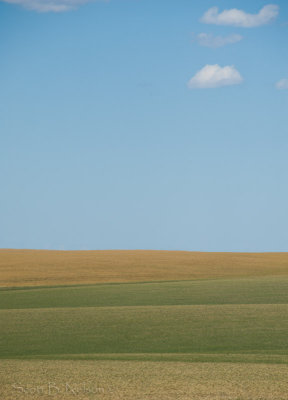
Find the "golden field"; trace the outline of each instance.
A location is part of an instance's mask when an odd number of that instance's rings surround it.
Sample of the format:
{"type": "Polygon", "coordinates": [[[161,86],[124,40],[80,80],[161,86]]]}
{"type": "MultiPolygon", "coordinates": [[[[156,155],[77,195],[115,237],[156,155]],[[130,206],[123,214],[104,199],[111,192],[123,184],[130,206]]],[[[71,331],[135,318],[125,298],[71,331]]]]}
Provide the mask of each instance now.
{"type": "Polygon", "coordinates": [[[66,251],[32,250],[17,250],[1,249],[0,254],[0,287],[78,285],[111,282],[130,282],[208,279],[288,275],[288,253],[214,253],[175,251],[148,251],[142,250],[128,251],[66,251]]]}
{"type": "Polygon", "coordinates": [[[288,398],[288,365],[231,363],[201,363],[165,362],[111,361],[94,361],[20,360],[1,360],[0,378],[3,383],[0,388],[0,398],[6,400],[39,399],[46,400],[50,399],[109,400],[176,400],[204,400],[283,400],[288,398]]]}

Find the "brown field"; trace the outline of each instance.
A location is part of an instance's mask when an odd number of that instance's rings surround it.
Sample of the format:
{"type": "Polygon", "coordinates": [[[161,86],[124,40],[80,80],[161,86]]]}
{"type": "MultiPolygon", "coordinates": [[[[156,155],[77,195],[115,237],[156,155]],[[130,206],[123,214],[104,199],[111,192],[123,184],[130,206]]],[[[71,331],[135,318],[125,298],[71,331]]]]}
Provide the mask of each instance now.
{"type": "Polygon", "coordinates": [[[151,362],[121,361],[57,361],[41,360],[37,361],[19,360],[1,360],[0,365],[0,377],[2,384],[0,390],[0,398],[5,400],[38,399],[46,400],[52,398],[62,400],[78,399],[83,400],[95,399],[120,400],[201,400],[205,399],[214,400],[288,400],[288,365],[260,364],[216,363],[151,362]],[[48,387],[50,381],[50,396],[48,387]]]}
{"type": "Polygon", "coordinates": [[[41,286],[59,285],[88,284],[110,282],[124,282],[203,279],[208,278],[271,276],[288,275],[288,253],[214,253],[175,251],[143,251],[63,251],[29,250],[18,250],[0,249],[0,287],[41,286]]]}

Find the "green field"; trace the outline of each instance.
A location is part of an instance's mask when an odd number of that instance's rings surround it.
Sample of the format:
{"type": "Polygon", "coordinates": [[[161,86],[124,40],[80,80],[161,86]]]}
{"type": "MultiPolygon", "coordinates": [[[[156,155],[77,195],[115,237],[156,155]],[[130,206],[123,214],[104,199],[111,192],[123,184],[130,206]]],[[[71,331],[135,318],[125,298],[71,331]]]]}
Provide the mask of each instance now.
{"type": "Polygon", "coordinates": [[[165,354],[165,359],[176,357],[191,360],[209,353],[209,359],[239,355],[250,360],[253,353],[255,361],[263,359],[263,354],[274,356],[280,362],[287,360],[288,350],[288,278],[269,278],[265,277],[233,280],[203,280],[193,281],[115,284],[102,284],[91,286],[6,290],[0,290],[1,317],[0,340],[0,353],[2,358],[17,357],[48,357],[59,358],[83,356],[92,357],[102,356],[126,358],[131,356],[137,359],[145,359],[165,354]]]}
{"type": "Polygon", "coordinates": [[[0,375],[4,380],[3,399],[21,399],[21,393],[10,392],[12,381],[43,382],[47,378],[61,381],[68,369],[75,379],[90,371],[93,376],[99,374],[109,387],[117,383],[118,389],[97,398],[126,399],[185,399],[196,398],[246,400],[247,396],[252,399],[288,399],[288,374],[288,276],[265,276],[260,277],[244,277],[144,282],[104,283],[88,285],[0,288],[0,366],[11,372],[0,375]],[[149,391],[143,382],[144,375],[149,382],[149,391]],[[174,390],[168,383],[171,378],[175,383],[174,390]],[[193,381],[193,375],[198,376],[198,381],[193,381]]]}
{"type": "Polygon", "coordinates": [[[137,306],[188,305],[254,304],[288,304],[288,277],[265,277],[263,278],[250,278],[184,281],[116,284],[101,284],[90,286],[57,287],[22,289],[6,289],[0,290],[0,309],[49,308],[106,307],[137,306]]]}

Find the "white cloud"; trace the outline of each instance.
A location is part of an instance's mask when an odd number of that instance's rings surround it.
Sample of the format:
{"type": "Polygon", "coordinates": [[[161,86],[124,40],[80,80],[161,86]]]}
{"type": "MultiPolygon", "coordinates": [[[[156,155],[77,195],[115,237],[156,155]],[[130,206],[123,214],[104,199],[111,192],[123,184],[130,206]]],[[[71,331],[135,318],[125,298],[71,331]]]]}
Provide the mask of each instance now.
{"type": "Polygon", "coordinates": [[[216,64],[217,65],[207,65],[197,72],[194,77],[192,77],[188,83],[188,87],[191,89],[204,88],[214,88],[239,84],[243,81],[243,78],[234,66],[228,66],[222,67],[216,64]]]}
{"type": "Polygon", "coordinates": [[[214,36],[211,34],[203,33],[201,33],[197,35],[196,39],[199,45],[207,47],[217,48],[220,47],[230,44],[236,43],[242,40],[243,38],[244,37],[238,34],[233,34],[226,36],[214,36]]]}
{"type": "Polygon", "coordinates": [[[90,2],[95,0],[0,0],[7,3],[20,5],[27,9],[34,10],[40,12],[62,12],[71,10],[76,8],[86,3],[90,2]]]}
{"type": "Polygon", "coordinates": [[[236,9],[225,10],[220,13],[218,7],[212,7],[205,13],[201,19],[201,21],[207,24],[226,25],[231,25],[241,27],[255,27],[267,24],[274,20],[278,16],[279,12],[279,6],[271,4],[265,6],[256,14],[251,14],[247,13],[242,10],[236,9]]]}
{"type": "Polygon", "coordinates": [[[282,79],[276,83],[276,88],[280,90],[288,90],[288,79],[282,79]]]}

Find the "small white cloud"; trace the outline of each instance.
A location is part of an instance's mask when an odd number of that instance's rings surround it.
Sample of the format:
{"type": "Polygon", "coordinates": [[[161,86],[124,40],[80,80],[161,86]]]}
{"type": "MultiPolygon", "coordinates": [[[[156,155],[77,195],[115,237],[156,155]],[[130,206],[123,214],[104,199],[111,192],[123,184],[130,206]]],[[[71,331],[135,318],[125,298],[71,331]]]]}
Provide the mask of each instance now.
{"type": "Polygon", "coordinates": [[[278,16],[279,12],[279,6],[271,4],[265,6],[256,14],[251,14],[247,13],[242,10],[236,9],[225,10],[220,13],[218,7],[212,7],[205,13],[201,19],[201,22],[208,24],[225,25],[229,25],[241,27],[255,27],[267,24],[271,22],[278,16]]]}
{"type": "Polygon", "coordinates": [[[288,79],[282,79],[276,83],[276,88],[280,90],[288,90],[288,79]]]}
{"type": "Polygon", "coordinates": [[[20,5],[27,9],[34,10],[40,12],[62,12],[71,10],[76,8],[86,3],[93,1],[94,0],[1,0],[7,3],[20,5]]]}
{"type": "Polygon", "coordinates": [[[207,65],[197,72],[194,77],[192,77],[188,83],[188,87],[191,89],[204,88],[214,88],[239,84],[243,81],[243,78],[234,66],[228,66],[222,67],[216,64],[217,65],[207,65]]]}
{"type": "Polygon", "coordinates": [[[201,33],[197,35],[196,39],[199,45],[207,47],[216,48],[224,46],[228,44],[231,44],[236,43],[242,40],[243,36],[237,34],[233,34],[226,36],[214,36],[211,34],[203,33],[201,33]]]}

